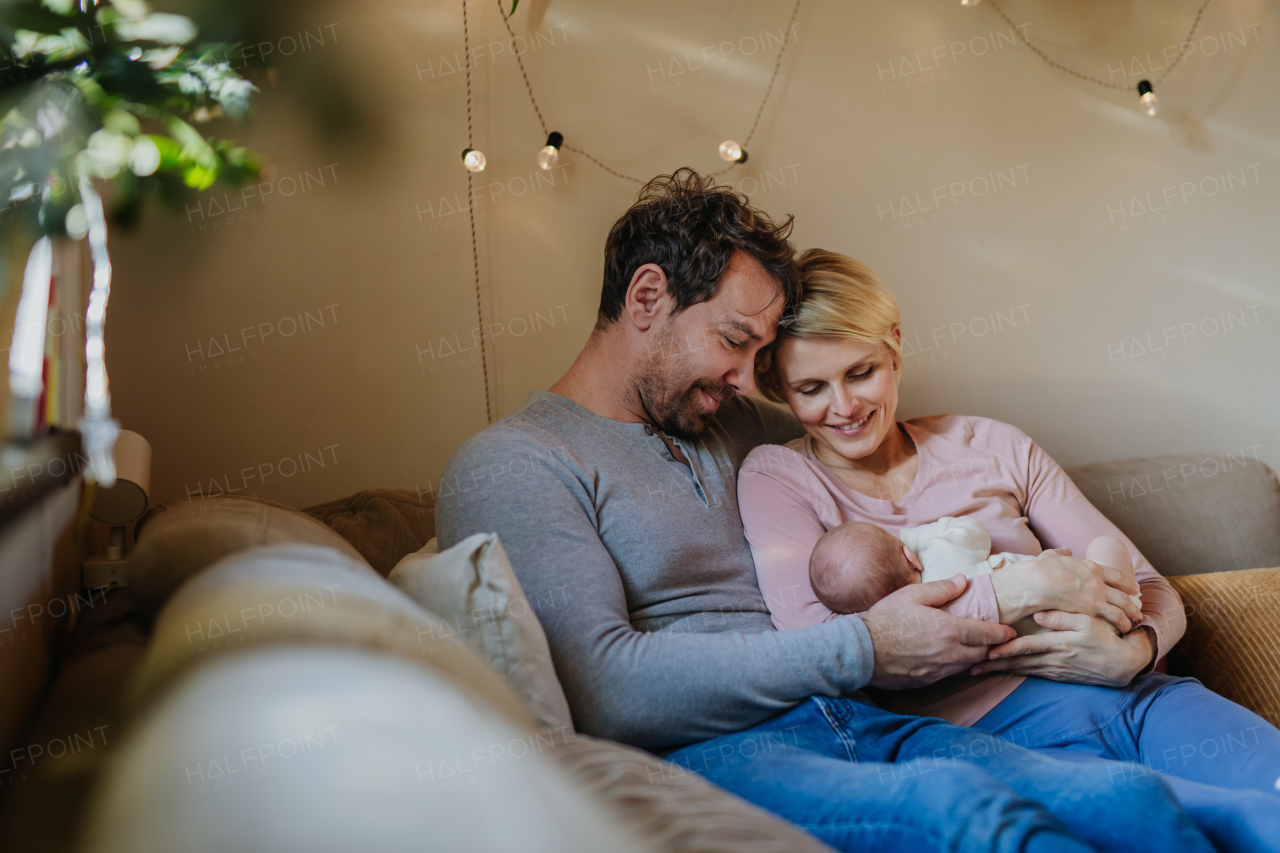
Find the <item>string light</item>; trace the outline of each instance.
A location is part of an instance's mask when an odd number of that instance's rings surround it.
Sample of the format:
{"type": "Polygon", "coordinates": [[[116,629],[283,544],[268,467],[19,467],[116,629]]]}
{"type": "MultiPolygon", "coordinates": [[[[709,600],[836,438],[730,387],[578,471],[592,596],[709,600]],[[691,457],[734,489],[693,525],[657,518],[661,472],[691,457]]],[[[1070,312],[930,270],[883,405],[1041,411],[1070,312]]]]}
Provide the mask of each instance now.
{"type": "MultiPolygon", "coordinates": [[[[790,40],[785,38],[776,58],[769,82],[745,141],[741,144],[733,140],[727,140],[720,145],[719,154],[729,165],[721,170],[707,174],[711,178],[718,178],[738,165],[746,162],[748,157],[745,146],[750,145],[758,127],[766,105],[768,103],[790,40]]],[[[570,151],[590,161],[611,175],[638,185],[643,185],[645,180],[619,172],[581,148],[573,145],[564,145],[562,135],[552,131],[548,137],[547,143],[538,153],[538,165],[545,170],[551,170],[557,164],[560,149],[570,151]]],[[[513,46],[513,53],[532,106],[544,133],[548,132],[547,124],[534,93],[521,55],[523,51],[514,51],[516,36],[509,21],[515,9],[508,12],[504,5],[505,0],[495,0],[505,28],[513,46]]],[[[792,29],[798,16],[801,0],[795,0],[790,19],[781,31],[786,32],[792,29]]],[[[466,27],[466,0],[463,0],[464,24],[464,49],[469,46],[466,27]]],[[[468,118],[470,121],[470,103],[468,103],[468,118]]]]}
{"type": "MultiPolygon", "coordinates": [[[[1181,41],[1181,48],[1178,55],[1167,61],[1163,73],[1153,82],[1144,79],[1136,85],[1142,107],[1148,116],[1155,117],[1159,110],[1159,102],[1153,91],[1154,85],[1159,85],[1186,56],[1188,47],[1194,48],[1193,37],[1198,28],[1205,10],[1211,0],[1203,0],[1186,35],[1181,41]]],[[[1107,89],[1128,92],[1133,91],[1129,85],[1105,81],[1079,72],[1051,59],[1039,48],[1029,40],[1024,32],[1016,26],[995,0],[991,0],[990,7],[1015,29],[1027,47],[1048,65],[1078,79],[1107,89]]],[[[980,0],[962,0],[963,5],[976,5],[980,0]]]]}
{"type": "Polygon", "coordinates": [[[1148,116],[1155,117],[1158,112],[1158,100],[1153,91],[1152,84],[1148,80],[1143,80],[1138,83],[1137,88],[1142,103],[1146,111],[1148,116]]]}
{"type": "Polygon", "coordinates": [[[744,163],[748,158],[748,153],[736,142],[732,140],[726,140],[719,145],[719,154],[721,158],[727,162],[734,163],[744,163]]]}
{"type": "Polygon", "coordinates": [[[462,153],[463,162],[468,171],[473,172],[480,172],[486,167],[486,159],[483,153],[475,149],[467,148],[462,153]]]}
{"type": "Polygon", "coordinates": [[[563,135],[558,132],[551,132],[548,136],[545,147],[540,150],[537,156],[537,162],[540,168],[549,171],[556,165],[559,155],[559,149],[563,144],[563,135]]]}
{"type": "Polygon", "coordinates": [[[961,0],[961,6],[971,7],[979,4],[981,0],[961,0]]]}

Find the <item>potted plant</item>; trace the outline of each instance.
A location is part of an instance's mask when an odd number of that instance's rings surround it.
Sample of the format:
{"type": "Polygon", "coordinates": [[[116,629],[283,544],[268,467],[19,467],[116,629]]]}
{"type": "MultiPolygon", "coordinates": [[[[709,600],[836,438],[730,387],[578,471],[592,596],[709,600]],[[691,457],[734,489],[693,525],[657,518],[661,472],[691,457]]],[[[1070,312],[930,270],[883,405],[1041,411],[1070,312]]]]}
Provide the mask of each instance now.
{"type": "Polygon", "coordinates": [[[106,240],[108,222],[133,222],[146,199],[155,196],[172,201],[221,181],[235,185],[260,174],[261,160],[253,152],[199,130],[200,125],[222,116],[243,120],[256,87],[231,66],[237,45],[201,42],[197,25],[186,16],[155,12],[142,0],[0,0],[0,226],[0,321],[14,332],[8,344],[9,379],[0,394],[7,402],[9,436],[28,441],[50,425],[40,409],[50,372],[45,346],[53,241],[88,239],[93,279],[85,315],[85,389],[83,415],[77,423],[89,458],[89,477],[108,487],[114,480],[111,452],[118,425],[111,415],[103,351],[103,324],[112,279],[106,240]]]}

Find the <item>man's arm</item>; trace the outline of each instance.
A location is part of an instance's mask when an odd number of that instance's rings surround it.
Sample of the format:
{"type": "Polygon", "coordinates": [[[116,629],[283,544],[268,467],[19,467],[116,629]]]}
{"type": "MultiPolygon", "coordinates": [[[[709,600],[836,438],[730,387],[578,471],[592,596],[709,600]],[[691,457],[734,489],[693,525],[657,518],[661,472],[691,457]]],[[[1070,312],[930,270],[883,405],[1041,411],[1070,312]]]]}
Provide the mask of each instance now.
{"type": "MultiPolygon", "coordinates": [[[[712,634],[637,631],[630,625],[623,581],[597,530],[590,495],[569,469],[537,441],[512,429],[488,430],[467,442],[446,466],[437,507],[438,533],[442,550],[475,532],[497,532],[528,598],[547,635],[555,666],[580,731],[650,748],[683,744],[745,729],[814,695],[832,696],[864,686],[872,677],[874,659],[869,632],[860,619],[842,619],[798,631],[712,634]],[[521,470],[520,477],[488,473],[521,470]],[[527,468],[508,464],[514,459],[528,462],[527,468]]],[[[661,529],[653,530],[653,547],[664,547],[661,529]]]]}

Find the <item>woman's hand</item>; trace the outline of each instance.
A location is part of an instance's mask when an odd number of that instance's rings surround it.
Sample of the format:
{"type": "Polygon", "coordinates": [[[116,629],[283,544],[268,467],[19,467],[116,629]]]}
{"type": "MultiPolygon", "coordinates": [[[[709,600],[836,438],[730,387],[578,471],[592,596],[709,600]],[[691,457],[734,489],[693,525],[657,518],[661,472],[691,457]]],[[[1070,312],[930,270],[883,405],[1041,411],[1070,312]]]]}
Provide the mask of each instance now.
{"type": "Polygon", "coordinates": [[[1155,653],[1154,637],[1148,629],[1140,628],[1120,637],[1106,621],[1087,615],[1057,611],[1041,611],[1034,615],[1036,623],[1053,630],[1045,633],[1020,637],[991,649],[987,661],[974,665],[969,672],[974,675],[990,672],[1005,672],[1016,675],[1035,676],[1056,681],[1115,687],[1125,686],[1150,663],[1155,653]]]}
{"type": "Polygon", "coordinates": [[[1099,618],[1112,626],[1115,632],[1127,635],[1142,618],[1141,610],[1128,596],[1138,592],[1138,587],[1131,575],[1090,561],[1071,557],[1068,549],[1056,549],[1043,553],[1033,560],[1018,563],[996,571],[990,576],[998,603],[1000,622],[1008,625],[1039,611],[1057,611],[1099,618]]]}

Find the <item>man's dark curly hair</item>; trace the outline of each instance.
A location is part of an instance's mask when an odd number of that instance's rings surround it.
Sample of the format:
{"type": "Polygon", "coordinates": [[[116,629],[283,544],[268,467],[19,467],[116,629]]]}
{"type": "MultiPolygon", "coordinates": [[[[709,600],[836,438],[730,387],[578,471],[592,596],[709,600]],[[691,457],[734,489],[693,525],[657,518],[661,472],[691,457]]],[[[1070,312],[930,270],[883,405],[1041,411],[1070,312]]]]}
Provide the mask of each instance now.
{"type": "Polygon", "coordinates": [[[621,316],[628,287],[637,268],[651,262],[664,270],[677,313],[714,297],[734,251],[740,250],[757,260],[778,285],[787,309],[800,299],[800,282],[789,238],[794,217],[776,224],[767,214],[749,205],[747,197],[683,167],[673,174],[655,177],[641,189],[634,204],[614,224],[606,241],[604,278],[597,327],[609,325],[621,316]]]}

